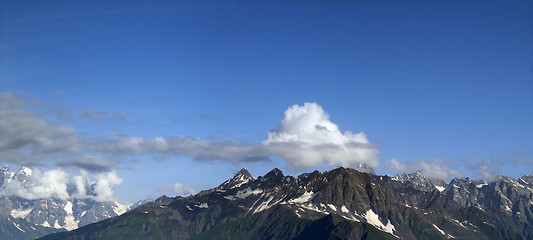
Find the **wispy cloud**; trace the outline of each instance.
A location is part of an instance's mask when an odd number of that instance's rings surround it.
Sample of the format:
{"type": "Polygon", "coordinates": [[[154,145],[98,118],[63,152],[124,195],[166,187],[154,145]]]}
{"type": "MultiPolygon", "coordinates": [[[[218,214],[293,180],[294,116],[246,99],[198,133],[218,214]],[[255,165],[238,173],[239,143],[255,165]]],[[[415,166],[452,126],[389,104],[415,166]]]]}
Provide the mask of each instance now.
{"type": "Polygon", "coordinates": [[[223,118],[220,116],[218,116],[203,114],[198,115],[201,116],[199,117],[205,120],[220,120],[223,118]]]}
{"type": "Polygon", "coordinates": [[[474,166],[477,173],[479,175],[485,179],[489,182],[495,181],[497,178],[497,174],[496,172],[497,170],[495,166],[490,166],[494,163],[492,158],[486,158],[474,166]]]}
{"type": "Polygon", "coordinates": [[[125,117],[121,114],[117,112],[108,112],[100,111],[93,109],[89,109],[80,114],[80,117],[86,119],[96,121],[110,121],[114,120],[119,121],[124,121],[125,117]]]}
{"type": "Polygon", "coordinates": [[[521,151],[516,149],[507,151],[505,153],[496,155],[492,157],[483,159],[476,163],[471,163],[465,160],[465,164],[469,170],[470,170],[476,175],[484,179],[489,182],[494,181],[498,179],[498,175],[501,175],[504,169],[511,167],[515,169],[514,173],[517,174],[532,174],[533,172],[530,170],[533,165],[533,159],[526,160],[523,155],[521,151]],[[519,173],[516,169],[522,170],[519,173]]]}

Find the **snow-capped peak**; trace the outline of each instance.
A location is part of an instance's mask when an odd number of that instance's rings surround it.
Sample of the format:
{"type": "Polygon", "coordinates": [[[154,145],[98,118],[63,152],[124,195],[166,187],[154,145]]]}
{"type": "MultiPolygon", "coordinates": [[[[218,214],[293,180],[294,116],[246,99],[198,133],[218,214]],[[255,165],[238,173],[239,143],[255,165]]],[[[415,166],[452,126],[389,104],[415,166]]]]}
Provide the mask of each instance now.
{"type": "Polygon", "coordinates": [[[22,175],[31,176],[32,172],[32,170],[24,166],[17,172],[17,175],[22,175]]]}

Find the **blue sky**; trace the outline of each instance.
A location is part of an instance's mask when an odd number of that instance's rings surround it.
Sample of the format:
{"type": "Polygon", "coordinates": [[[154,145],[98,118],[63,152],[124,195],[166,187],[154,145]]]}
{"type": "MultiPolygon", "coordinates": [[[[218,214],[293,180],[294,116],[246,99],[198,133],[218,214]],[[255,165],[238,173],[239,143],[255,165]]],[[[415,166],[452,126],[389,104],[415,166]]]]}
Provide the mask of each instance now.
{"type": "MultiPolygon", "coordinates": [[[[1,162],[16,170],[21,164],[43,169],[63,168],[74,176],[85,168],[91,176],[114,169],[123,181],[113,189],[120,201],[133,201],[164,194],[173,195],[172,184],[179,183],[199,191],[217,185],[244,166],[256,177],[276,167],[291,175],[316,169],[324,171],[347,162],[329,161],[332,155],[317,155],[320,160],[315,165],[286,159],[290,154],[279,149],[260,149],[255,145],[263,145],[269,131],[282,135],[281,122],[289,108],[295,104],[307,110],[304,103],[317,103],[312,116],[329,116],[328,121],[337,125],[341,134],[364,132],[376,155],[355,162],[362,163],[377,156],[376,173],[393,175],[398,171],[413,171],[425,165],[428,173],[445,172],[444,177],[464,176],[489,179],[498,173],[515,177],[533,173],[533,6],[524,0],[507,3],[496,1],[437,1],[430,3],[411,1],[406,3],[354,1],[114,1],[88,2],[84,1],[3,1],[0,22],[0,91],[5,93],[4,98],[24,102],[24,116],[43,123],[43,128],[66,128],[76,131],[70,135],[96,145],[111,139],[169,139],[179,136],[220,144],[215,147],[246,150],[245,154],[267,157],[267,161],[244,160],[238,157],[206,159],[179,151],[165,154],[155,148],[127,154],[96,148],[77,150],[59,148],[51,155],[35,144],[2,148],[1,162]],[[100,157],[98,168],[79,164],[76,159],[85,156],[100,157]]],[[[13,130],[1,137],[7,139],[25,134],[13,130]]]]}

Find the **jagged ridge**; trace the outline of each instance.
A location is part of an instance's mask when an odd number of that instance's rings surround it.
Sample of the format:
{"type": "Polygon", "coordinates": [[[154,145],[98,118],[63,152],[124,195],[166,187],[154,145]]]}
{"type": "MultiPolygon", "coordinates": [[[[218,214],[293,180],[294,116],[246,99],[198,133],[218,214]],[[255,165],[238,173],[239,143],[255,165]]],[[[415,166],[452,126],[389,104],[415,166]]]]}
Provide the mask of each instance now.
{"type": "MultiPolygon", "coordinates": [[[[455,238],[460,239],[520,239],[533,237],[531,225],[503,216],[494,220],[481,209],[474,207],[463,207],[452,200],[448,200],[438,191],[434,191],[430,194],[416,189],[411,193],[421,195],[417,201],[433,201],[427,207],[418,209],[413,207],[408,207],[398,202],[396,197],[390,194],[396,187],[383,188],[382,182],[376,180],[377,176],[372,176],[352,169],[338,168],[322,173],[316,171],[309,174],[304,174],[298,177],[286,176],[278,169],[274,169],[262,177],[255,179],[244,177],[248,182],[229,181],[216,188],[204,191],[194,196],[160,199],[161,205],[153,203],[138,208],[124,215],[84,227],[75,231],[47,236],[44,239],[189,239],[202,233],[209,235],[211,229],[215,229],[222,224],[255,224],[246,219],[282,206],[289,206],[298,218],[311,220],[331,214],[355,222],[365,222],[380,230],[404,239],[426,238],[431,239],[455,238]],[[237,182],[238,187],[230,182],[237,182]]],[[[246,172],[242,171],[230,180],[240,179],[246,172]]],[[[238,228],[242,232],[246,228],[238,228]]]]}

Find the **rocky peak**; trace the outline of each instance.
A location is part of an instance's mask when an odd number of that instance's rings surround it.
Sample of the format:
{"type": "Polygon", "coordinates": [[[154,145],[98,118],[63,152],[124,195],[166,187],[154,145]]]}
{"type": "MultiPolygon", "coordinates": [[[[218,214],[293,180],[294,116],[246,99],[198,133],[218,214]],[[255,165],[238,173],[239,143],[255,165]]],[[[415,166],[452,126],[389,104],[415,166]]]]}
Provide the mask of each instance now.
{"type": "Polygon", "coordinates": [[[19,175],[23,175],[30,176],[32,174],[32,170],[24,166],[15,174],[19,175]]]}
{"type": "Polygon", "coordinates": [[[3,182],[7,181],[6,180],[11,178],[13,174],[14,173],[10,172],[8,167],[6,166],[1,169],[0,170],[0,185],[5,183],[3,182]]]}
{"type": "Polygon", "coordinates": [[[255,178],[248,172],[246,168],[243,168],[232,178],[228,180],[219,186],[217,189],[231,189],[236,188],[251,181],[255,180],[255,178]]]}
{"type": "Polygon", "coordinates": [[[371,175],[376,175],[376,174],[373,168],[365,164],[360,164],[355,168],[353,168],[359,171],[367,173],[371,175]]]}
{"type": "Polygon", "coordinates": [[[27,182],[32,174],[32,170],[24,166],[21,169],[16,172],[13,176],[16,180],[22,183],[23,183],[27,182]]]}
{"type": "Polygon", "coordinates": [[[275,178],[283,178],[284,176],[284,175],[280,169],[276,168],[274,168],[274,169],[267,173],[264,177],[264,179],[275,178]]]}
{"type": "Polygon", "coordinates": [[[410,182],[413,186],[415,189],[428,192],[429,191],[437,190],[441,192],[445,189],[446,184],[443,180],[431,179],[426,178],[420,171],[415,171],[417,172],[409,173],[405,173],[399,174],[392,178],[392,180],[395,180],[403,183],[410,182]]]}
{"type": "Polygon", "coordinates": [[[521,181],[522,181],[528,184],[529,185],[533,185],[533,176],[523,176],[521,179],[520,177],[521,181]]]}

